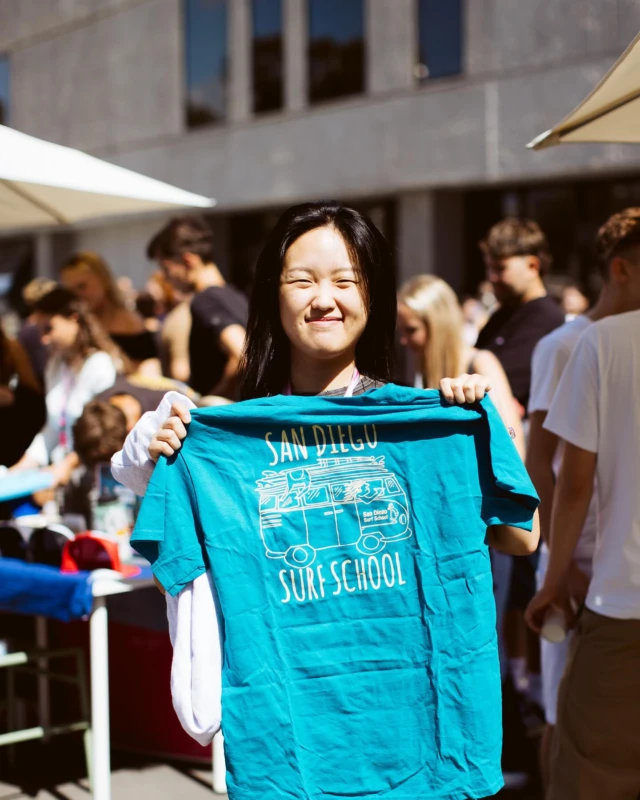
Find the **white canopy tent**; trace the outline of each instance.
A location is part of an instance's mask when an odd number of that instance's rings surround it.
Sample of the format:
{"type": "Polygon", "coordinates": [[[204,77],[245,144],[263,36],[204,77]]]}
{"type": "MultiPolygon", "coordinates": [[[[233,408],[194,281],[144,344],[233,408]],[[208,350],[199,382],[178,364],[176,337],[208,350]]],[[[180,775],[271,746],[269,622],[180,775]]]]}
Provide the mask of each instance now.
{"type": "Polygon", "coordinates": [[[206,209],[216,205],[214,200],[189,192],[88,155],[80,151],[48,142],[0,125],[0,233],[16,230],[85,223],[102,218],[118,218],[131,215],[189,207],[206,209]]]}
{"type": "Polygon", "coordinates": [[[527,147],[537,150],[563,143],[589,142],[640,143],[640,35],[639,33],[620,58],[583,102],[555,127],[535,138],[527,147]]]}

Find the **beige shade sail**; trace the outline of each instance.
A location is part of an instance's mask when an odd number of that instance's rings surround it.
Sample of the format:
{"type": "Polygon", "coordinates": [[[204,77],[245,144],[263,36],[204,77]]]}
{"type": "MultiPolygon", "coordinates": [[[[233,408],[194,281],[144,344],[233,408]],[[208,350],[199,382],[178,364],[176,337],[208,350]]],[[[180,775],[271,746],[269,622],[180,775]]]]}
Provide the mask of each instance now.
{"type": "Polygon", "coordinates": [[[205,209],[211,208],[216,202],[212,199],[192,193],[91,156],[80,151],[35,138],[0,124],[0,233],[16,230],[62,225],[86,224],[94,221],[190,207],[205,209]]]}
{"type": "Polygon", "coordinates": [[[563,143],[609,142],[614,143],[640,143],[640,33],[590,94],[558,125],[535,138],[527,147],[537,150],[563,143]]]}

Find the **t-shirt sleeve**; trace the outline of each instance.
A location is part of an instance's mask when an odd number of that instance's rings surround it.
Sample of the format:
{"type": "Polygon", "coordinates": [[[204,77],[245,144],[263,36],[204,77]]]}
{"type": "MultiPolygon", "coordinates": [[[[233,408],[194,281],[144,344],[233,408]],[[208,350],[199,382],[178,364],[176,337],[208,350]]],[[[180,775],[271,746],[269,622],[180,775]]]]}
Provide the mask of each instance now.
{"type": "Polygon", "coordinates": [[[131,540],[132,547],[150,562],[154,574],[169,594],[175,595],[197,577],[206,571],[206,558],[194,484],[182,452],[178,452],[170,459],[161,457],[155,469],[144,499],[131,540]]]}
{"type": "Polygon", "coordinates": [[[198,319],[199,323],[210,330],[218,338],[223,330],[231,325],[238,324],[246,327],[246,320],[238,298],[230,294],[228,290],[223,289],[215,292],[204,291],[193,300],[191,308],[193,316],[198,319]]]}
{"type": "Polygon", "coordinates": [[[477,446],[484,452],[478,452],[478,461],[482,494],[481,515],[487,527],[497,525],[511,525],[528,531],[532,530],[534,513],[539,503],[539,498],[522,460],[497,410],[490,399],[486,397],[481,403],[485,416],[486,426],[482,440],[477,442],[477,446]]]}
{"type": "Polygon", "coordinates": [[[594,453],[598,451],[599,420],[598,413],[598,396],[599,390],[597,336],[597,325],[588,328],[580,338],[563,373],[552,403],[543,426],[561,438],[580,448],[594,453]]]}
{"type": "Polygon", "coordinates": [[[116,370],[112,358],[106,353],[101,351],[95,353],[88,358],[83,367],[79,377],[79,382],[81,382],[88,395],[92,397],[111,387],[115,381],[117,376],[116,370]]]}
{"type": "Polygon", "coordinates": [[[544,337],[535,347],[532,358],[530,397],[528,410],[530,414],[539,411],[545,412],[549,409],[563,369],[565,360],[562,348],[554,347],[553,342],[544,337]]]}

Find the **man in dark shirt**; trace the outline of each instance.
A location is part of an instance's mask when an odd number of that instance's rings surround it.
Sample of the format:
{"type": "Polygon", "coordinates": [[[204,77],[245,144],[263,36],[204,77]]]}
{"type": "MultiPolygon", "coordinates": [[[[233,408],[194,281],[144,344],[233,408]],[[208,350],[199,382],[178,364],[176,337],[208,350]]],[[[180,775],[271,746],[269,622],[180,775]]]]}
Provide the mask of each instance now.
{"type": "Polygon", "coordinates": [[[480,333],[476,347],[492,351],[501,362],[523,414],[528,404],[531,375],[531,358],[537,341],[564,323],[564,314],[560,306],[546,292],[542,277],[552,261],[546,238],[537,223],[529,220],[504,219],[492,227],[483,241],[479,244],[484,256],[488,276],[500,306],[480,333]]]}
{"type": "Polygon", "coordinates": [[[212,231],[205,219],[195,216],[174,217],[152,240],[147,247],[147,256],[158,262],[171,283],[181,292],[194,293],[190,308],[192,321],[189,339],[190,386],[201,395],[215,395],[234,398],[238,368],[243,347],[248,314],[248,305],[245,296],[227,284],[214,261],[212,231]]]}
{"type": "MultiPolygon", "coordinates": [[[[537,342],[564,322],[564,313],[558,304],[547,295],[542,276],[551,265],[552,260],[546,237],[534,221],[507,218],[493,226],[479,245],[484,257],[488,278],[492,283],[495,295],[500,305],[480,333],[476,347],[492,351],[502,364],[523,417],[526,413],[530,391],[532,354],[537,342]]],[[[523,611],[535,591],[535,573],[537,556],[527,559],[516,559],[492,549],[491,557],[496,604],[501,673],[503,679],[507,677],[510,657],[516,659],[526,656],[520,645],[527,635],[522,613],[515,612],[511,620],[524,636],[514,635],[509,654],[503,638],[505,614],[509,608],[523,611]]],[[[533,655],[537,642],[531,642],[526,649],[529,656],[529,680],[532,686],[540,683],[539,668],[533,655]]]]}

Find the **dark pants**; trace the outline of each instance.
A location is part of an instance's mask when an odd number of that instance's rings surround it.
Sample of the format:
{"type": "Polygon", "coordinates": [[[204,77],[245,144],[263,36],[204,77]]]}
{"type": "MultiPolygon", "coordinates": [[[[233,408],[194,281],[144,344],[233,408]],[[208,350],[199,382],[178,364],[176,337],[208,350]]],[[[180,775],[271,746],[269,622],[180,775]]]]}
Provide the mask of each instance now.
{"type": "Polygon", "coordinates": [[[558,714],[551,756],[551,775],[548,800],[636,800],[640,795],[640,728],[638,724],[640,705],[640,619],[613,619],[585,610],[581,617],[572,644],[558,699],[558,714]]]}

